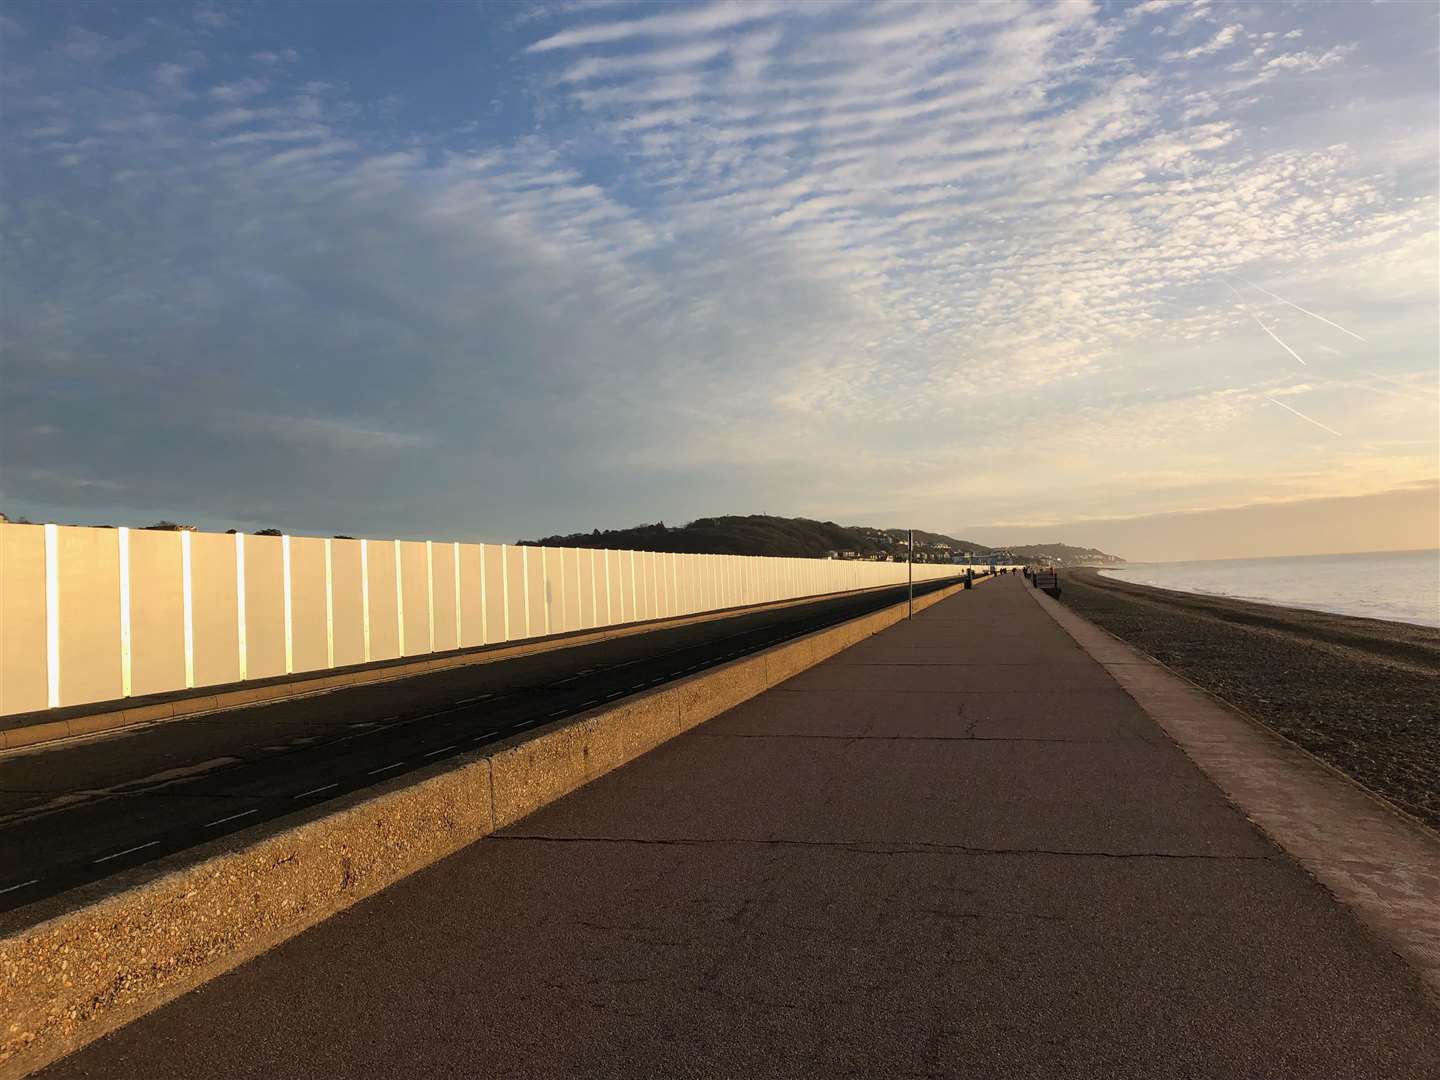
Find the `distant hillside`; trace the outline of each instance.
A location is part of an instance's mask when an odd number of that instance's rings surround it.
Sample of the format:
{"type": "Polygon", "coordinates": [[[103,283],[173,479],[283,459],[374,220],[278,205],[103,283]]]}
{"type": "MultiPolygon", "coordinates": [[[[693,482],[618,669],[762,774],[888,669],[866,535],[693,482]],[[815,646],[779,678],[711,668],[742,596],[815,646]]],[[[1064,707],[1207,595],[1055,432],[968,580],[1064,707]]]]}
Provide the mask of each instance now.
{"type": "MultiPolygon", "coordinates": [[[[915,529],[914,533],[917,549],[934,548],[947,549],[954,553],[977,555],[988,555],[998,550],[972,541],[960,539],[944,534],[915,529]]],[[[862,530],[883,532],[895,543],[907,539],[907,529],[868,530],[864,527],[856,527],[862,530]]]]}
{"type": "Polygon", "coordinates": [[[668,527],[662,522],[623,529],[543,537],[535,541],[519,541],[544,546],[580,547],[678,552],[807,557],[824,557],[829,553],[850,550],[862,555],[888,553],[891,545],[884,543],[883,536],[865,536],[835,523],[759,515],[701,518],[680,527],[668,527]]]}
{"type": "Polygon", "coordinates": [[[1104,552],[1094,548],[1076,547],[1058,543],[1053,544],[1016,546],[1004,549],[1024,560],[1052,562],[1061,565],[1111,565],[1125,563],[1125,559],[1104,552]]]}
{"type": "MultiPolygon", "coordinates": [[[[682,526],[670,527],[661,522],[620,529],[550,536],[518,542],[529,545],[692,553],[709,553],[820,558],[831,556],[866,559],[905,559],[907,532],[903,529],[839,525],[834,522],[760,515],[701,518],[682,526]]],[[[987,555],[1005,550],[1025,559],[1073,565],[1080,562],[1114,563],[1124,561],[1099,551],[1058,544],[998,549],[942,534],[916,529],[916,561],[947,563],[954,554],[987,555]]]]}

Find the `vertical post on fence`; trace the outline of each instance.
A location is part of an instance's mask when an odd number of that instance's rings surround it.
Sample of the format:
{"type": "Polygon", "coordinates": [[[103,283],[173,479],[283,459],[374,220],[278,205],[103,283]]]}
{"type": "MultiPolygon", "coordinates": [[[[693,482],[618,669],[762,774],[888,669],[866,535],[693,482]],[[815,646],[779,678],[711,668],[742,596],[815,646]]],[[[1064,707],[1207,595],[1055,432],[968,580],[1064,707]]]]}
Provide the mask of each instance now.
{"type": "Polygon", "coordinates": [[[506,545],[500,544],[500,554],[502,578],[503,624],[504,641],[508,642],[511,638],[508,561],[506,545]]]}
{"type": "Polygon", "coordinates": [[[128,527],[120,527],[116,530],[118,547],[121,684],[121,693],[124,698],[132,695],[132,656],[129,533],[128,527]]]}
{"type": "Polygon", "coordinates": [[[401,543],[399,539],[394,539],[392,543],[392,552],[394,564],[394,582],[396,601],[396,623],[398,646],[398,654],[401,658],[406,655],[405,624],[404,595],[402,576],[401,543]]]}
{"type": "Polygon", "coordinates": [[[185,685],[188,689],[195,685],[194,674],[194,646],[193,595],[191,533],[187,531],[179,533],[181,547],[182,569],[183,640],[185,672],[185,685]]]}
{"type": "Polygon", "coordinates": [[[479,578],[481,629],[480,634],[480,645],[490,644],[488,630],[488,585],[485,549],[486,545],[482,543],[478,545],[479,551],[479,578]]]}
{"type": "Polygon", "coordinates": [[[237,659],[239,680],[248,679],[248,660],[246,615],[245,553],[244,534],[237,531],[235,537],[236,582],[237,600],[237,659]]]}
{"type": "Polygon", "coordinates": [[[913,566],[914,562],[913,545],[914,532],[912,528],[908,533],[907,562],[908,590],[908,607],[907,618],[913,619],[913,605],[914,593],[913,566]]]}
{"type": "MultiPolygon", "coordinates": [[[[326,667],[334,667],[334,615],[333,592],[333,561],[332,538],[325,538],[323,542],[326,616],[326,667]]],[[[182,533],[182,540],[189,534],[182,533]]]]}
{"type": "Polygon", "coordinates": [[[58,556],[58,530],[55,524],[44,524],[43,528],[45,556],[47,687],[47,704],[51,709],[60,705],[60,650],[58,556]]]}
{"type": "Polygon", "coordinates": [[[425,543],[427,578],[427,608],[428,624],[427,628],[428,644],[428,651],[433,652],[435,648],[434,591],[433,560],[433,542],[428,539],[425,543]]]}
{"type": "Polygon", "coordinates": [[[455,627],[455,648],[459,650],[462,646],[462,630],[463,626],[462,611],[461,552],[460,543],[456,540],[452,545],[452,557],[455,627]]]}
{"type": "Polygon", "coordinates": [[[290,536],[286,534],[281,536],[282,568],[282,596],[284,623],[283,634],[285,661],[285,670],[287,674],[293,672],[292,588],[292,578],[290,536]]]}
{"type": "Polygon", "coordinates": [[[359,542],[360,546],[361,578],[361,596],[363,651],[364,661],[368,663],[371,659],[371,641],[368,562],[368,541],[362,538],[359,542]]]}
{"type": "Polygon", "coordinates": [[[531,635],[530,594],[530,586],[528,568],[528,546],[520,546],[522,569],[522,595],[524,607],[524,637],[528,639],[531,635]]]}

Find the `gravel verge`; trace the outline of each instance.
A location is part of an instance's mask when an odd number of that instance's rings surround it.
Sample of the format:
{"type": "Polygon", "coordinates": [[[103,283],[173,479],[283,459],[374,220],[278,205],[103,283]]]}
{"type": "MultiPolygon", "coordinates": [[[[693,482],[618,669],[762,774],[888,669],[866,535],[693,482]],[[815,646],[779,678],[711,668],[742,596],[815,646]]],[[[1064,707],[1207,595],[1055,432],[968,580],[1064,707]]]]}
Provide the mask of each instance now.
{"type": "Polygon", "coordinates": [[[1062,573],[1062,601],[1082,615],[1291,740],[1432,827],[1440,830],[1440,630],[1430,628],[1179,592],[1120,581],[1084,568],[1062,573]]]}

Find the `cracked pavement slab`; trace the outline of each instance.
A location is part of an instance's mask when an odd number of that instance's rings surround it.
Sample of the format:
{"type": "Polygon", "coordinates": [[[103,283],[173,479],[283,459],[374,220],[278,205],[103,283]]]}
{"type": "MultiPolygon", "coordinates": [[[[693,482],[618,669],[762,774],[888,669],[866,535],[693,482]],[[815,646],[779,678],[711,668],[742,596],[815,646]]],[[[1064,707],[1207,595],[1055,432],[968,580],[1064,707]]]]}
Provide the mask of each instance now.
{"type": "Polygon", "coordinates": [[[632,1077],[1434,1077],[1440,1056],[1440,1015],[1412,971],[1254,826],[1014,582],[1001,580],[947,601],[831,660],[389,889],[45,1071],[45,1077],[189,1077],[212,1074],[218,1060],[233,1077],[437,1075],[632,1077]],[[937,663],[936,646],[1005,663],[937,663]]]}

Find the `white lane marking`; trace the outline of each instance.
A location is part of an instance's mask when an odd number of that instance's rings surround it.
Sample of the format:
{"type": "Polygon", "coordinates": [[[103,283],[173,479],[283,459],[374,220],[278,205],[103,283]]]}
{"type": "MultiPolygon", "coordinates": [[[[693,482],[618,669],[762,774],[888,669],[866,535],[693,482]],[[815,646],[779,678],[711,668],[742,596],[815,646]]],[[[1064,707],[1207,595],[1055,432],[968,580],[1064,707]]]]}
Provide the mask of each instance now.
{"type": "Polygon", "coordinates": [[[31,880],[3,888],[0,888],[0,895],[26,887],[38,883],[39,879],[31,879],[31,880]]]}
{"type": "Polygon", "coordinates": [[[93,860],[93,864],[98,864],[153,846],[158,845],[160,841],[156,840],[130,848],[93,860]]]}
{"type": "Polygon", "coordinates": [[[405,764],[403,760],[369,771],[368,775],[375,775],[401,766],[405,764]]]}
{"type": "Polygon", "coordinates": [[[493,692],[458,700],[455,704],[462,705],[482,701],[494,696],[493,692]]]}
{"type": "Polygon", "coordinates": [[[523,728],[534,725],[540,721],[533,719],[515,725],[517,730],[523,728]]]}
{"type": "Polygon", "coordinates": [[[582,709],[592,706],[599,703],[600,699],[592,699],[582,703],[579,707],[582,709]]]}
{"type": "Polygon", "coordinates": [[[458,744],[453,744],[448,746],[436,749],[425,753],[423,756],[434,756],[455,749],[458,744]]]}
{"type": "Polygon", "coordinates": [[[560,709],[548,714],[548,718],[555,718],[566,714],[570,710],[566,709],[560,709]]]}
{"type": "Polygon", "coordinates": [[[338,781],[300,793],[294,796],[295,799],[299,799],[325,791],[339,787],[338,781]]]}
{"type": "Polygon", "coordinates": [[[209,823],[205,827],[209,828],[253,814],[258,813],[258,808],[255,808],[236,813],[209,823]]]}

